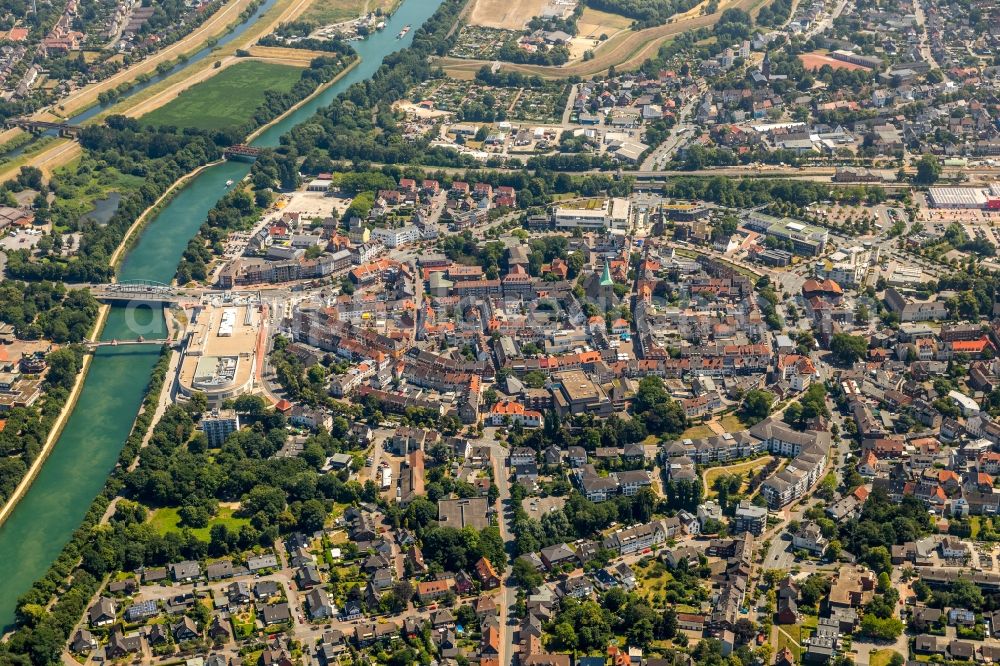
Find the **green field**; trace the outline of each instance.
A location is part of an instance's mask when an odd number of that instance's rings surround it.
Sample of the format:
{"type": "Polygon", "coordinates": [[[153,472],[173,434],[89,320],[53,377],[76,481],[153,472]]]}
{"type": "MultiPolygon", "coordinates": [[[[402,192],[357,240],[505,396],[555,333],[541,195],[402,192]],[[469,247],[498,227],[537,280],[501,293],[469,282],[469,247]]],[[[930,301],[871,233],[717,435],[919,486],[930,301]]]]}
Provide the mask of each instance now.
{"type": "Polygon", "coordinates": [[[744,492],[747,487],[747,483],[751,476],[759,469],[765,466],[772,461],[773,456],[762,456],[745,462],[708,468],[704,473],[704,480],[708,490],[706,494],[707,497],[714,497],[716,494],[712,488],[715,481],[719,476],[732,474],[741,475],[744,477],[744,482],[741,487],[740,492],[744,492]]]}
{"type": "MultiPolygon", "coordinates": [[[[232,531],[238,531],[242,525],[249,524],[249,519],[233,517],[233,509],[226,507],[220,507],[216,516],[210,520],[207,527],[192,529],[193,534],[199,539],[206,541],[210,540],[210,528],[216,524],[224,524],[232,531]]],[[[150,523],[159,534],[164,535],[169,532],[181,530],[178,508],[168,507],[155,510],[150,518],[150,523]]]]}
{"type": "Polygon", "coordinates": [[[267,93],[288,93],[300,77],[300,68],[286,65],[258,62],[241,62],[226,69],[209,79],[193,86],[165,105],[141,117],[143,124],[188,127],[206,130],[215,130],[239,126],[248,123],[264,101],[267,93]]]}

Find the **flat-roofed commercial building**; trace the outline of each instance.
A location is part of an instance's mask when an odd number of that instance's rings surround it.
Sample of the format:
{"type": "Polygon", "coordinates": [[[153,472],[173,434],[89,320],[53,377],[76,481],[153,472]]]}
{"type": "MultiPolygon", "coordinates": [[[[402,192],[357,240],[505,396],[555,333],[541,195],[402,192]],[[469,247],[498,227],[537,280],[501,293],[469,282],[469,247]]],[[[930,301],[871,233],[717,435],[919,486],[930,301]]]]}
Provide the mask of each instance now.
{"type": "Polygon", "coordinates": [[[987,197],[983,189],[967,187],[931,187],[928,191],[928,201],[933,208],[954,209],[981,209],[986,207],[987,197]]]}
{"type": "Polygon", "coordinates": [[[186,345],[180,369],[178,383],[181,394],[187,396],[199,391],[205,394],[210,404],[215,405],[229,398],[250,392],[255,374],[261,329],[261,315],[257,304],[230,304],[223,306],[208,305],[197,312],[186,345]]]}
{"type": "Polygon", "coordinates": [[[438,505],[439,512],[438,521],[443,526],[459,529],[470,527],[480,530],[490,526],[489,507],[487,498],[482,497],[472,497],[474,498],[443,499],[439,500],[438,505]]]}
{"type": "Polygon", "coordinates": [[[608,217],[610,229],[628,230],[631,225],[631,214],[632,210],[630,201],[625,198],[615,198],[611,200],[610,212],[608,217]]]}
{"type": "Polygon", "coordinates": [[[590,207],[557,207],[553,209],[553,220],[555,227],[563,229],[570,228],[592,229],[592,230],[609,228],[610,210],[611,206],[609,201],[605,200],[600,206],[590,207]]]}
{"type": "Polygon", "coordinates": [[[558,385],[553,391],[553,398],[556,409],[563,414],[572,414],[591,413],[599,417],[608,417],[613,411],[613,406],[602,388],[588,377],[583,371],[576,370],[560,373],[554,378],[558,385]]]}
{"type": "Polygon", "coordinates": [[[764,233],[768,236],[790,244],[792,251],[800,255],[815,256],[821,254],[825,249],[830,234],[826,229],[789,218],[779,218],[753,211],[748,217],[745,226],[754,231],[764,233]]]}

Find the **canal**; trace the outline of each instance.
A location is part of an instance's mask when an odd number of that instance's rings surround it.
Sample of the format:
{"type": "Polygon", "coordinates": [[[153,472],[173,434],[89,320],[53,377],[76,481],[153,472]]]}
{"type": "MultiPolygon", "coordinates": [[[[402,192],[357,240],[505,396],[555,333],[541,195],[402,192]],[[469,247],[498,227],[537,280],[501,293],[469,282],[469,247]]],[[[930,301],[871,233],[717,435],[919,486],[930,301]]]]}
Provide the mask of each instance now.
{"type": "MultiPolygon", "coordinates": [[[[0,530],[0,627],[9,627],[15,619],[16,600],[45,572],[81,521],[115,463],[141,403],[146,386],[159,352],[158,347],[128,346],[98,348],[76,407],[54,448],[34,482],[0,530]]],[[[125,259],[119,272],[119,280],[145,279],[169,283],[190,238],[195,235],[210,210],[226,192],[226,180],[238,181],[249,173],[249,163],[226,162],[207,168],[189,182],[145,228],[125,259]]],[[[385,56],[409,45],[417,28],[431,16],[443,0],[405,0],[385,29],[354,45],[362,60],[344,77],[260,135],[252,144],[263,147],[277,146],[279,137],[296,125],[307,120],[349,86],[372,76],[385,56]],[[396,35],[408,24],[414,27],[402,40],[396,35]]],[[[116,308],[111,311],[101,337],[105,340],[164,337],[163,317],[159,310],[116,308]]]]}
{"type": "MultiPolygon", "coordinates": [[[[222,36],[213,44],[207,45],[188,57],[179,61],[167,70],[154,74],[147,79],[136,83],[114,100],[106,104],[97,103],[69,118],[65,122],[71,125],[80,125],[123,100],[164,80],[211,55],[218,49],[226,45],[242,35],[252,25],[274,6],[276,0],[264,0],[246,20],[240,23],[230,32],[222,36]]],[[[59,134],[55,129],[40,133],[30,141],[2,155],[4,159],[12,159],[33,148],[38,139],[44,137],[54,137],[59,134]]]]}

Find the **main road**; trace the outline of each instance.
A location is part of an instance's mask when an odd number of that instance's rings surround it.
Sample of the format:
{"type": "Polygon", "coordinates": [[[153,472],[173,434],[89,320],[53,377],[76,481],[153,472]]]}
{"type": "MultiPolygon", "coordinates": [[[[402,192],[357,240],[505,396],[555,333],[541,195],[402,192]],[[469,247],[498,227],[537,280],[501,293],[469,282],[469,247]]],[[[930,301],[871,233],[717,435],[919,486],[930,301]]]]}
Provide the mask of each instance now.
{"type": "Polygon", "coordinates": [[[508,457],[508,450],[495,441],[496,431],[488,428],[487,433],[493,433],[493,441],[490,446],[494,477],[499,492],[497,516],[499,529],[510,560],[501,576],[502,581],[499,590],[498,606],[500,626],[502,636],[499,659],[501,666],[508,666],[512,663],[514,649],[513,636],[513,625],[510,621],[510,608],[514,605],[516,598],[516,588],[511,582],[512,568],[511,563],[516,553],[513,530],[514,505],[510,494],[509,473],[506,464],[508,457]]]}

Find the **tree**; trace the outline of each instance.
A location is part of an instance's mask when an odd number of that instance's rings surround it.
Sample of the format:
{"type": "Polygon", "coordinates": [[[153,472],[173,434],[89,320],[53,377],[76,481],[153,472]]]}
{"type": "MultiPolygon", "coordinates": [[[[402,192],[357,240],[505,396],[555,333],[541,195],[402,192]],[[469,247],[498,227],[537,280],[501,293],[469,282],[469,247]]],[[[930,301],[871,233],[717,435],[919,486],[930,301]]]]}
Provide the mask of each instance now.
{"type": "Polygon", "coordinates": [[[867,354],[868,343],[864,337],[860,336],[855,336],[845,333],[835,333],[831,341],[830,348],[836,361],[842,365],[847,366],[852,365],[867,354]]]}
{"type": "Polygon", "coordinates": [[[662,619],[660,631],[663,638],[670,639],[677,635],[678,624],[676,611],[671,607],[665,611],[662,619]]]}
{"type": "Polygon", "coordinates": [[[917,162],[917,173],[915,179],[915,183],[923,185],[931,185],[938,181],[940,177],[942,169],[940,164],[936,156],[929,154],[924,154],[917,162]]]}
{"type": "Polygon", "coordinates": [[[828,595],[831,587],[830,581],[823,574],[810,574],[802,583],[800,587],[800,596],[803,604],[815,607],[824,598],[828,595]]]}
{"type": "Polygon", "coordinates": [[[512,572],[512,576],[515,582],[522,588],[529,591],[533,590],[542,584],[543,578],[541,574],[532,566],[530,562],[522,558],[518,558],[513,562],[512,572]]]}
{"type": "Polygon", "coordinates": [[[327,511],[326,507],[323,502],[317,499],[309,499],[303,503],[298,516],[298,525],[300,530],[307,534],[310,534],[320,530],[324,527],[327,511]]]}
{"type": "Polygon", "coordinates": [[[902,621],[895,617],[889,618],[880,618],[872,614],[865,614],[861,623],[861,633],[874,639],[881,640],[890,641],[894,640],[901,635],[904,629],[902,621]]]}
{"type": "Polygon", "coordinates": [[[569,651],[576,651],[579,642],[573,625],[567,622],[561,622],[556,625],[553,633],[556,641],[560,644],[563,649],[569,651]]]}
{"type": "Polygon", "coordinates": [[[751,389],[744,396],[741,408],[741,418],[746,422],[752,424],[756,423],[767,417],[770,413],[774,399],[774,395],[766,391],[755,389],[751,389]]]}
{"type": "Polygon", "coordinates": [[[649,433],[675,435],[679,434],[687,428],[687,418],[683,409],[679,403],[671,398],[660,377],[650,376],[641,380],[633,406],[635,413],[645,425],[649,433]]]}

